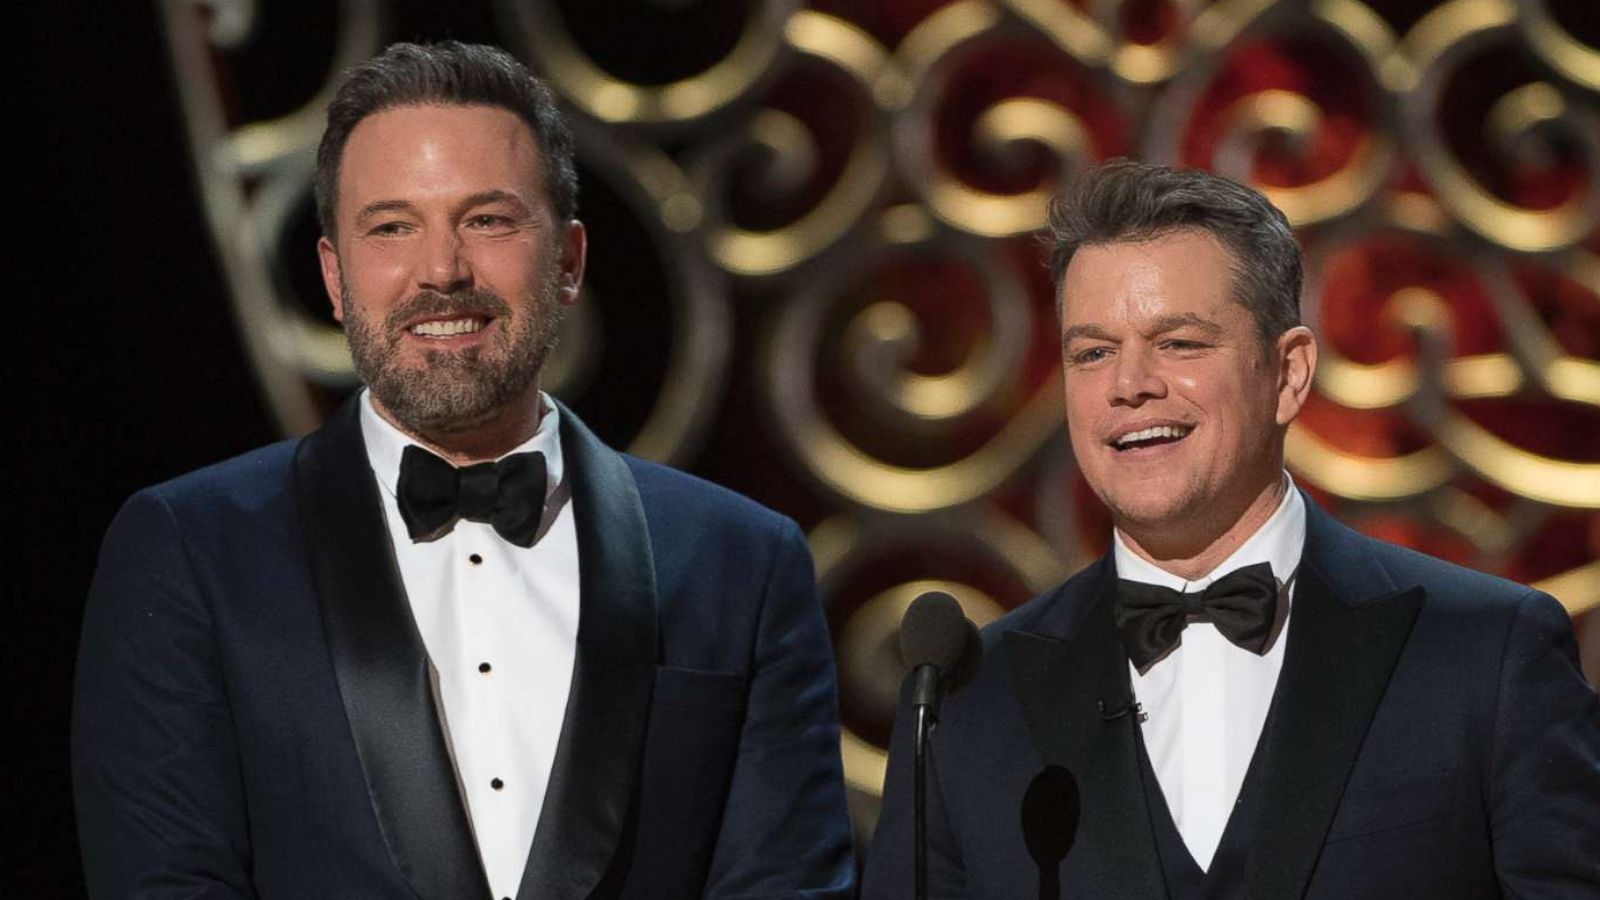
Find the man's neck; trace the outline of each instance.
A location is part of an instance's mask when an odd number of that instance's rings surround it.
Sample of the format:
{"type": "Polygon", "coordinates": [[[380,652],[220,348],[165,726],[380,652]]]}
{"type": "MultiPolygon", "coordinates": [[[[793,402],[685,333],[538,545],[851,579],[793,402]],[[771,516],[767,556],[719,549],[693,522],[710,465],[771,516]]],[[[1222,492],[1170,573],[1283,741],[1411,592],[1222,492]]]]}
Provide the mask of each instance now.
{"type": "Polygon", "coordinates": [[[1167,572],[1189,581],[1198,579],[1213,571],[1264,526],[1280,506],[1288,488],[1288,481],[1280,471],[1279,476],[1257,492],[1231,524],[1207,533],[1185,535],[1177,529],[1158,525],[1146,527],[1118,524],[1117,529],[1128,548],[1141,558],[1167,572]]]}
{"type": "Polygon", "coordinates": [[[545,412],[542,397],[535,383],[530,392],[530,397],[496,411],[477,421],[452,424],[449,428],[434,430],[416,428],[396,418],[374,394],[371,398],[374,410],[385,420],[415,442],[458,467],[499,459],[525,443],[535,435],[545,412]]]}

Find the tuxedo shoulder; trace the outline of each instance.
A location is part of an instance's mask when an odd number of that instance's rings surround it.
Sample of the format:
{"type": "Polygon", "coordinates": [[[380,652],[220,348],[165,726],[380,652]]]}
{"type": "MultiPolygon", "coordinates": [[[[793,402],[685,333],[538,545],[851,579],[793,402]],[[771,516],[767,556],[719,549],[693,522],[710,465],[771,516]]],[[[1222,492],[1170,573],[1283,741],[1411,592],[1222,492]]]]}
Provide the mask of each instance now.
{"type": "Polygon", "coordinates": [[[641,499],[653,528],[659,523],[675,529],[688,529],[704,536],[707,529],[721,536],[736,537],[740,534],[773,534],[800,531],[791,519],[725,487],[670,467],[631,456],[623,455],[638,486],[641,499]]]}
{"type": "Polygon", "coordinates": [[[285,440],[136,491],[124,504],[107,528],[101,550],[101,568],[107,571],[142,573],[182,568],[180,545],[202,555],[219,552],[244,540],[256,548],[268,547],[274,539],[287,541],[293,529],[293,495],[291,469],[296,442],[285,440]]]}
{"type": "Polygon", "coordinates": [[[260,509],[262,505],[291,492],[291,473],[298,440],[284,440],[201,468],[139,491],[134,498],[146,497],[157,501],[177,514],[234,510],[248,512],[260,509]]]}
{"type": "Polygon", "coordinates": [[[1354,553],[1343,553],[1331,560],[1318,560],[1325,577],[1338,573],[1346,577],[1363,568],[1381,575],[1396,591],[1421,586],[1427,593],[1429,606],[1468,609],[1513,607],[1538,591],[1525,585],[1461,565],[1449,562],[1412,549],[1362,535],[1346,528],[1354,553]]]}

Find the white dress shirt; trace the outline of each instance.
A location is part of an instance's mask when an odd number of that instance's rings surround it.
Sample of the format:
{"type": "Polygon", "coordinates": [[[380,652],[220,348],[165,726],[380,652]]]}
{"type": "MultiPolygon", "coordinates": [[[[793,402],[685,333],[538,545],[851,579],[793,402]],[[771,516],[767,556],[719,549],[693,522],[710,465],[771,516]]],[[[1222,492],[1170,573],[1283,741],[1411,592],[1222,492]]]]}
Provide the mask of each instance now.
{"type": "Polygon", "coordinates": [[[378,483],[398,566],[410,607],[434,671],[447,737],[478,848],[495,898],[516,896],[552,769],[572,680],[579,614],[579,557],[573,515],[565,497],[558,410],[541,394],[544,413],[534,436],[513,452],[542,451],[548,471],[544,535],[527,550],[505,541],[489,524],[460,520],[449,533],[432,541],[412,542],[399,512],[396,489],[402,452],[413,441],[377,414],[368,393],[361,404],[361,423],[369,460],[378,483]]]}
{"type": "Polygon", "coordinates": [[[1267,652],[1260,656],[1231,644],[1211,623],[1191,621],[1182,633],[1181,644],[1142,675],[1130,664],[1134,693],[1144,715],[1143,738],[1162,794],[1186,847],[1202,869],[1208,869],[1238,797],[1270,707],[1286,647],[1294,579],[1304,546],[1306,513],[1303,500],[1285,474],[1289,486],[1276,512],[1241,546],[1208,574],[1188,582],[1135,555],[1119,532],[1114,532],[1114,558],[1118,577],[1187,592],[1203,590],[1215,580],[1245,566],[1268,561],[1280,586],[1280,627],[1267,652]]]}

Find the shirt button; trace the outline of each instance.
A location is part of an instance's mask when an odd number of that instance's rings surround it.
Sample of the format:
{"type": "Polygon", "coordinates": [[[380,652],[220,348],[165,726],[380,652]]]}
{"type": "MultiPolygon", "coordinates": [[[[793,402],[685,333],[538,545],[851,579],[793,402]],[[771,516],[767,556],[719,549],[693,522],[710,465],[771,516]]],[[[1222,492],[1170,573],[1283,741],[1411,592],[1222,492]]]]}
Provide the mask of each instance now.
{"type": "Polygon", "coordinates": [[[481,673],[488,674],[492,668],[490,663],[486,661],[479,663],[478,670],[481,673]]]}
{"type": "Polygon", "coordinates": [[[504,782],[499,778],[497,777],[492,779],[490,783],[492,788],[497,791],[501,790],[504,786],[504,782]]]}
{"type": "Polygon", "coordinates": [[[481,565],[483,561],[481,554],[474,553],[469,555],[469,562],[474,565],[481,565]]]}

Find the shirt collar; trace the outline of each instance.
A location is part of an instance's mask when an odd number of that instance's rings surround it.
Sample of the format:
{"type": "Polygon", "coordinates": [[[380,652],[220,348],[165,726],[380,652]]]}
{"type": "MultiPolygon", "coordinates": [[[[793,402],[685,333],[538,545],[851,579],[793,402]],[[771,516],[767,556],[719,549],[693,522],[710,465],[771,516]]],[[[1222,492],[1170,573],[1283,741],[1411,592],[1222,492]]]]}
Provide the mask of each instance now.
{"type": "MultiPolygon", "coordinates": [[[[370,465],[383,489],[392,497],[396,496],[401,457],[405,447],[418,443],[379,414],[373,404],[370,390],[364,389],[360,401],[360,423],[370,465]]],[[[533,436],[506,454],[534,451],[544,454],[547,474],[546,495],[547,501],[561,483],[563,476],[563,461],[559,436],[559,409],[543,391],[539,393],[539,402],[545,411],[533,436]]]]}
{"type": "Polygon", "coordinates": [[[1119,578],[1165,587],[1183,592],[1202,590],[1218,578],[1246,566],[1268,561],[1280,585],[1286,584],[1297,570],[1304,548],[1306,525],[1305,504],[1291,477],[1285,471],[1286,493],[1271,517],[1233,553],[1209,572],[1193,580],[1188,580],[1164,570],[1136,554],[1127,544],[1120,531],[1113,528],[1113,557],[1119,578]]]}

